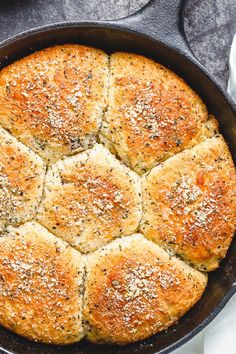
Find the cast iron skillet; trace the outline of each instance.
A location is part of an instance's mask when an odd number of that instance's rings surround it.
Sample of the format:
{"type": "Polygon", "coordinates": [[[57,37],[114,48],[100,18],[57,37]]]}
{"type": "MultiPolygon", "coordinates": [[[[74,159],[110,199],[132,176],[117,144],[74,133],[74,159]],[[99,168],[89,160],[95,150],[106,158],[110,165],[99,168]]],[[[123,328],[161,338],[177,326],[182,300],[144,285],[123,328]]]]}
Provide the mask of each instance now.
{"type": "MultiPolygon", "coordinates": [[[[16,36],[0,44],[0,59],[2,67],[36,50],[59,43],[79,43],[93,46],[104,49],[108,53],[120,50],[139,53],[152,58],[169,67],[186,80],[188,84],[196,90],[208,106],[208,110],[216,116],[220,124],[220,129],[228,143],[236,164],[236,108],[225,91],[221,88],[210,74],[196,59],[189,48],[184,35],[181,18],[184,5],[182,0],[152,0],[142,9],[131,16],[117,21],[61,23],[32,30],[16,36]]],[[[218,270],[210,274],[207,288],[202,298],[175,326],[144,341],[121,347],[104,345],[100,346],[90,344],[84,340],[78,344],[62,347],[33,343],[0,327],[0,347],[5,353],[29,354],[93,354],[100,353],[104,354],[147,353],[167,354],[189,340],[206,326],[222,309],[236,291],[236,240],[234,240],[225,259],[218,270]]]]}

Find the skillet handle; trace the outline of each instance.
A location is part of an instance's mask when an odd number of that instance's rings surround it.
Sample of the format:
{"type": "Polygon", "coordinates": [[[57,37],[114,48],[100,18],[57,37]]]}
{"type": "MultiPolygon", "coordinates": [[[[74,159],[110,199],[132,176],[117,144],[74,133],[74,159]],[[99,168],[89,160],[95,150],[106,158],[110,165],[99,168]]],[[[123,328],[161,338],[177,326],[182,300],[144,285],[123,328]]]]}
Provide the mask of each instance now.
{"type": "Polygon", "coordinates": [[[149,36],[163,43],[184,54],[192,59],[196,60],[187,42],[183,27],[182,16],[185,0],[150,0],[144,7],[132,15],[112,22],[116,25],[122,26],[122,27],[136,31],[149,36]]]}

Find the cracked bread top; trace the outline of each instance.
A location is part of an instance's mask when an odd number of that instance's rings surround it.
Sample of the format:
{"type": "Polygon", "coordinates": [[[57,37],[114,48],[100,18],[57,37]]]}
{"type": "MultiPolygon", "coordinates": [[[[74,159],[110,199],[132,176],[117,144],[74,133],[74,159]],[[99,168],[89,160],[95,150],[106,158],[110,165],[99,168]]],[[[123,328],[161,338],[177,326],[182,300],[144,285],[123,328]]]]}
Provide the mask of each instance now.
{"type": "Polygon", "coordinates": [[[83,337],[82,318],[82,285],[84,273],[84,263],[80,253],[58,238],[53,235],[36,222],[28,222],[18,228],[8,227],[0,238],[0,322],[7,328],[32,340],[41,341],[48,343],[63,344],[77,342],[83,337]]]}
{"type": "Polygon", "coordinates": [[[25,222],[31,219],[36,215],[38,207],[42,194],[45,171],[45,167],[43,162],[40,157],[31,150],[19,142],[6,131],[0,127],[0,231],[9,224],[14,225],[25,222]]]}
{"type": "Polygon", "coordinates": [[[83,150],[93,145],[102,119],[102,113],[105,108],[106,104],[108,69],[108,56],[101,50],[73,44],[67,44],[49,48],[37,52],[17,61],[3,69],[0,73],[0,124],[42,157],[46,162],[53,162],[64,156],[83,150]]]}
{"type": "Polygon", "coordinates": [[[37,215],[37,220],[44,225],[52,232],[56,235],[64,239],[77,249],[84,253],[91,252],[104,245],[116,237],[127,235],[134,233],[138,227],[141,217],[141,182],[138,175],[116,159],[103,145],[97,144],[94,148],[60,161],[52,166],[49,170],[46,176],[44,196],[37,215]]]}
{"type": "Polygon", "coordinates": [[[116,240],[103,248],[88,256],[87,261],[87,274],[85,283],[84,310],[85,331],[88,338],[92,341],[124,344],[142,339],[167,328],[177,320],[201,297],[207,282],[207,276],[190,267],[175,257],[170,257],[168,253],[139,234],[116,240]]]}
{"type": "Polygon", "coordinates": [[[236,224],[236,176],[235,169],[230,152],[222,136],[218,135],[190,149],[176,155],[155,168],[143,178],[143,199],[144,209],[141,229],[146,237],[153,240],[162,246],[181,256],[184,260],[205,271],[211,271],[219,266],[219,261],[224,258],[235,232],[236,224]]]}
{"type": "Polygon", "coordinates": [[[194,145],[215,134],[217,130],[217,123],[213,117],[209,117],[206,107],[199,96],[177,75],[163,66],[145,57],[136,54],[119,52],[111,55],[109,83],[108,108],[104,118],[101,133],[101,138],[126,164],[139,173],[145,172],[160,162],[181,151],[194,145]]]}

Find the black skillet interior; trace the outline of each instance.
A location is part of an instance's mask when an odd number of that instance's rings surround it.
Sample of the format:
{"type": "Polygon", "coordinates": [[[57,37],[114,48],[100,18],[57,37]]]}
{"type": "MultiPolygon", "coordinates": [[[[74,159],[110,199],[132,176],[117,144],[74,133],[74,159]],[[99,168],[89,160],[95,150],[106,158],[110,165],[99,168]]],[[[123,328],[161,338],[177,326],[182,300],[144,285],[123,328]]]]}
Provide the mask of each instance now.
{"type": "MultiPolygon", "coordinates": [[[[179,0],[168,1],[164,0],[154,0],[149,2],[147,6],[132,16],[121,20],[110,22],[69,23],[50,26],[31,31],[15,37],[5,42],[0,45],[0,58],[2,67],[36,50],[59,43],[79,43],[93,46],[104,49],[108,53],[120,50],[140,53],[152,58],[168,67],[185,79],[190,86],[196,90],[208,106],[208,110],[216,116],[220,124],[220,128],[229,145],[236,164],[236,112],[235,107],[225,92],[224,93],[194,57],[185,40],[182,28],[181,16],[183,8],[183,1],[179,0]]],[[[134,353],[167,354],[185,342],[197,333],[218,314],[236,290],[236,239],[232,244],[225,260],[221,262],[221,267],[210,275],[208,287],[202,298],[177,324],[166,331],[153,336],[147,340],[122,347],[112,346],[96,346],[84,341],[74,345],[62,347],[33,343],[0,327],[0,348],[9,353],[56,354],[62,353],[66,354],[99,353],[119,354],[134,353]]]]}

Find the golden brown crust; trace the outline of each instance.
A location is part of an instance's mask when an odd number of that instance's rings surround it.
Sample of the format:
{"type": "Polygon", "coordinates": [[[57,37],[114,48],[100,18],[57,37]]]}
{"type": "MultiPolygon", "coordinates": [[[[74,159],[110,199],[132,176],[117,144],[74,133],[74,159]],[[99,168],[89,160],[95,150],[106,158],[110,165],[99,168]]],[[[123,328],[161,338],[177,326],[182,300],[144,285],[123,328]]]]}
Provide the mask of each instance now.
{"type": "Polygon", "coordinates": [[[46,177],[46,181],[44,198],[40,207],[37,219],[52,232],[65,240],[82,252],[91,252],[104,245],[113,239],[119,236],[132,234],[137,229],[141,216],[141,185],[139,177],[127,167],[119,162],[106,148],[98,144],[92,149],[59,162],[51,167],[46,177]]]}
{"type": "Polygon", "coordinates": [[[9,224],[15,225],[32,219],[35,215],[42,195],[42,191],[45,172],[45,167],[41,158],[26,147],[1,128],[0,129],[0,230],[9,224]]]}
{"type": "Polygon", "coordinates": [[[85,285],[84,312],[84,321],[87,328],[86,333],[89,340],[96,342],[106,342],[124,344],[143,339],[166,328],[172,324],[200,299],[208,280],[206,276],[188,266],[176,258],[170,256],[158,246],[147,240],[141,235],[133,235],[113,242],[102,249],[87,257],[87,273],[85,285]]]}
{"type": "Polygon", "coordinates": [[[143,339],[168,328],[199,300],[206,286],[207,276],[192,267],[208,271],[215,269],[226,254],[236,228],[236,174],[232,159],[223,138],[216,135],[219,128],[214,117],[208,114],[206,107],[197,94],[180,78],[168,69],[143,56],[127,53],[111,54],[109,74],[108,55],[98,49],[67,43],[42,50],[9,65],[0,74],[0,324],[11,330],[32,340],[58,344],[77,343],[85,334],[90,341],[124,344],[143,339]],[[49,165],[46,177],[44,164],[37,152],[49,165]],[[128,167],[141,174],[150,171],[144,176],[140,177],[128,167]],[[83,257],[77,250],[84,253],[95,252],[83,257]],[[132,234],[140,229],[145,235],[132,234]],[[173,256],[173,252],[180,255],[183,261],[173,256]],[[143,194],[140,188],[143,180],[143,194]],[[101,141],[106,147],[95,142],[101,141]],[[31,221],[36,216],[38,222],[31,221]]]}
{"type": "Polygon", "coordinates": [[[186,260],[200,269],[209,271],[217,268],[221,259],[225,257],[236,228],[236,177],[235,168],[228,147],[221,136],[216,136],[204,142],[169,159],[161,165],[156,167],[143,178],[143,194],[144,210],[141,228],[146,237],[169,249],[178,254],[186,260]]]}
{"type": "Polygon", "coordinates": [[[62,241],[58,239],[37,223],[31,222],[17,228],[9,227],[8,231],[0,237],[0,323],[7,328],[32,340],[58,344],[66,344],[78,341],[83,337],[81,310],[82,306],[82,282],[84,267],[81,255],[62,241]]]}
{"type": "Polygon", "coordinates": [[[0,72],[0,124],[11,131],[11,133],[31,148],[47,161],[55,161],[64,155],[68,155],[77,151],[81,151],[95,143],[95,137],[100,126],[102,113],[106,105],[108,66],[108,56],[100,50],[78,45],[68,44],[53,47],[37,52],[18,61],[8,66],[0,72]]]}
{"type": "Polygon", "coordinates": [[[198,95],[177,76],[173,72],[149,59],[139,55],[127,53],[116,53],[111,55],[110,64],[110,86],[107,112],[103,123],[101,139],[112,151],[117,153],[122,160],[137,172],[141,173],[151,168],[159,162],[188,147],[192,146],[213,135],[218,128],[215,119],[208,125],[208,114],[205,106],[198,95]]]}

